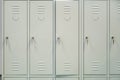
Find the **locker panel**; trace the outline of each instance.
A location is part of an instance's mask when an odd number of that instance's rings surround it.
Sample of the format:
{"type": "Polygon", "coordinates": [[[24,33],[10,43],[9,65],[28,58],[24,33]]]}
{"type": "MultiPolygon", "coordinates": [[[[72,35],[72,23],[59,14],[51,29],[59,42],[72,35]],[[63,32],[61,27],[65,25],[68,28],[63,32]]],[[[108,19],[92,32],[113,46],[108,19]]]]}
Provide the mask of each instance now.
{"type": "Polygon", "coordinates": [[[84,78],[84,80],[108,80],[105,78],[84,78]]]}
{"type": "Polygon", "coordinates": [[[52,5],[53,2],[51,1],[30,1],[30,74],[52,74],[52,53],[53,55],[52,50],[52,36],[53,38],[52,33],[53,33],[52,31],[53,27],[52,23],[53,23],[52,5]]]}
{"type": "Polygon", "coordinates": [[[56,4],[56,74],[59,75],[74,75],[78,74],[78,1],[57,1],[56,4]]]}
{"type": "Polygon", "coordinates": [[[4,6],[4,74],[26,74],[27,72],[27,1],[5,1],[4,6]]]}
{"type": "Polygon", "coordinates": [[[102,0],[103,1],[89,0],[91,1],[86,0],[84,3],[84,19],[85,17],[84,24],[84,74],[106,74],[106,47],[107,49],[106,45],[107,35],[106,36],[107,32],[106,32],[107,30],[107,20],[106,16],[107,12],[107,5],[106,1],[102,0]]]}
{"type": "Polygon", "coordinates": [[[119,32],[120,28],[119,26],[120,24],[120,1],[118,0],[111,0],[110,3],[110,74],[120,74],[120,57],[119,59],[120,55],[120,30],[119,32]]]}
{"type": "Polygon", "coordinates": [[[56,80],[78,80],[78,78],[56,78],[56,80]]]}
{"type": "Polygon", "coordinates": [[[110,78],[110,80],[120,80],[120,78],[110,78]]]}
{"type": "Polygon", "coordinates": [[[4,80],[27,80],[27,78],[4,78],[4,80]]]}
{"type": "Polygon", "coordinates": [[[30,80],[54,80],[51,78],[30,78],[30,80]]]}

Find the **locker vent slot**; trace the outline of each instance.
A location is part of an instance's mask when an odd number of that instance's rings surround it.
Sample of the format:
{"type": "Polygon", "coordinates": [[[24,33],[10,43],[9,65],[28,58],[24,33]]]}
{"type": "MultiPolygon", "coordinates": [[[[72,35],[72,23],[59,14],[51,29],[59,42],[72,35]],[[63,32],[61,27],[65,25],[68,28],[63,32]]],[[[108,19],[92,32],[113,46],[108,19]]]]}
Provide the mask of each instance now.
{"type": "Polygon", "coordinates": [[[64,6],[64,18],[67,22],[68,21],[71,19],[71,6],[64,6]]]}
{"type": "Polygon", "coordinates": [[[14,5],[12,7],[11,5],[12,13],[12,20],[14,21],[18,21],[19,19],[20,10],[20,6],[14,5]]]}
{"type": "Polygon", "coordinates": [[[64,14],[71,14],[71,6],[64,6],[64,14]]]}
{"type": "Polygon", "coordinates": [[[19,14],[20,12],[20,6],[14,6],[10,7],[12,8],[12,14],[19,14]]]}
{"type": "Polygon", "coordinates": [[[115,62],[118,64],[116,66],[118,71],[120,71],[120,61],[115,62]]]}
{"type": "Polygon", "coordinates": [[[99,17],[100,11],[100,6],[98,5],[92,5],[91,9],[92,7],[92,14],[95,16],[93,20],[96,21],[97,21],[101,18],[99,17]]]}
{"type": "Polygon", "coordinates": [[[70,71],[71,69],[71,63],[70,62],[66,62],[65,64],[64,62],[64,71],[70,71]]]}
{"type": "Polygon", "coordinates": [[[37,13],[38,14],[45,14],[45,6],[37,6],[37,10],[38,8],[37,13]]]}
{"type": "Polygon", "coordinates": [[[100,62],[98,61],[92,61],[92,63],[91,67],[92,71],[99,71],[99,66],[100,62]]]}
{"type": "Polygon", "coordinates": [[[11,66],[12,68],[11,67],[12,71],[19,71],[20,65],[19,61],[15,58],[12,60],[11,66]]]}
{"type": "Polygon", "coordinates": [[[117,8],[118,14],[120,14],[120,3],[118,3],[117,8]]]}
{"type": "Polygon", "coordinates": [[[100,9],[99,11],[100,7],[101,6],[95,5],[93,5],[92,8],[92,13],[98,15],[96,14],[100,14],[100,9]]]}
{"type": "Polygon", "coordinates": [[[42,60],[38,63],[37,68],[38,66],[38,71],[45,71],[45,66],[46,68],[45,62],[42,60]]]}
{"type": "Polygon", "coordinates": [[[38,7],[37,5],[37,10],[38,20],[43,21],[45,18],[45,9],[46,11],[45,6],[39,5],[38,7]]]}

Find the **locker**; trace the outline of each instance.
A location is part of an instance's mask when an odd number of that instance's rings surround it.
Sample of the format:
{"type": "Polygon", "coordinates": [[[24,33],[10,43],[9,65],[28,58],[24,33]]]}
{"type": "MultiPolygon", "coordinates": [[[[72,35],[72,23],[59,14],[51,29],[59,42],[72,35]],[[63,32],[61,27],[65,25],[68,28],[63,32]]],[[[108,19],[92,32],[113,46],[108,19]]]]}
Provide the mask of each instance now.
{"type": "Polygon", "coordinates": [[[4,80],[27,80],[27,78],[4,78],[4,80]]]}
{"type": "Polygon", "coordinates": [[[78,1],[57,1],[56,4],[56,75],[77,75],[78,73],[78,1]]]}
{"type": "Polygon", "coordinates": [[[108,80],[105,78],[86,78],[83,80],[108,80]]]}
{"type": "Polygon", "coordinates": [[[54,80],[51,78],[30,78],[30,80],[54,80]]]}
{"type": "Polygon", "coordinates": [[[78,80],[78,78],[56,78],[56,80],[78,80]]]}
{"type": "Polygon", "coordinates": [[[30,1],[30,74],[52,74],[52,64],[53,66],[52,59],[53,53],[52,49],[53,43],[52,44],[53,40],[52,42],[53,38],[52,40],[53,34],[52,35],[53,31],[53,10],[52,6],[53,6],[52,4],[53,2],[49,0],[45,1],[37,1],[39,0],[35,1],[34,0],[30,1]]]}
{"type": "Polygon", "coordinates": [[[5,1],[4,4],[4,63],[5,61],[3,69],[4,70],[4,74],[26,74],[27,72],[27,17],[24,16],[27,16],[27,2],[25,1],[5,1]]]}
{"type": "Polygon", "coordinates": [[[119,32],[120,28],[119,26],[120,20],[120,1],[118,0],[111,0],[110,3],[110,74],[120,74],[120,57],[119,59],[120,55],[120,30],[119,32]]]}
{"type": "Polygon", "coordinates": [[[107,4],[105,0],[100,0],[102,1],[98,0],[85,0],[84,3],[84,74],[106,74],[106,59],[107,55],[106,57],[107,48],[106,44],[107,38],[107,16],[106,18],[107,11],[107,7],[106,3],[107,4]]]}

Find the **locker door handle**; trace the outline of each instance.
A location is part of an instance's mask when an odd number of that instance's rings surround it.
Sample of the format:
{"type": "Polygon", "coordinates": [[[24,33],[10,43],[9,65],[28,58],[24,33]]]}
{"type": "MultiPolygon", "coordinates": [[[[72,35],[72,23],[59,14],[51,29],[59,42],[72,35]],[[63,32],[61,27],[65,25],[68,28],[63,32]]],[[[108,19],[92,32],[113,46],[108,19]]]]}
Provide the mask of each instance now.
{"type": "Polygon", "coordinates": [[[32,37],[31,36],[30,43],[33,43],[35,39],[36,38],[32,37]]]}
{"type": "Polygon", "coordinates": [[[8,40],[9,38],[8,35],[5,39],[6,46],[8,44],[8,40]]]}
{"type": "Polygon", "coordinates": [[[35,37],[31,37],[30,41],[30,45],[33,44],[36,49],[38,45],[36,41],[35,37]]]}
{"type": "Polygon", "coordinates": [[[88,37],[86,35],[85,39],[87,44],[88,44],[88,37]]]}
{"type": "Polygon", "coordinates": [[[111,38],[112,40],[113,45],[115,41],[115,40],[114,36],[112,36],[111,38]]]}
{"type": "Polygon", "coordinates": [[[32,43],[35,42],[35,37],[31,37],[31,41],[32,43]]]}
{"type": "Polygon", "coordinates": [[[61,39],[60,37],[57,37],[57,41],[60,45],[61,39]]]}
{"type": "Polygon", "coordinates": [[[9,37],[7,36],[6,35],[4,42],[4,43],[6,46],[7,47],[8,47],[11,52],[12,50],[12,49],[9,37]]]}

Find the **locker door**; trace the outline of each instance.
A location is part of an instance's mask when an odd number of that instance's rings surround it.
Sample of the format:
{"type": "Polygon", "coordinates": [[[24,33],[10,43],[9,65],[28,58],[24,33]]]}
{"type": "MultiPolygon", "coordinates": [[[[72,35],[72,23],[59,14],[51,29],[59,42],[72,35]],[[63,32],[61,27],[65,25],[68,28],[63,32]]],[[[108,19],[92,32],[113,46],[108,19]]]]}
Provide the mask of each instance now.
{"type": "Polygon", "coordinates": [[[59,75],[76,75],[78,72],[78,1],[57,1],[56,4],[56,74],[59,75]]]}
{"type": "Polygon", "coordinates": [[[56,80],[78,80],[78,78],[56,78],[56,80]]]}
{"type": "Polygon", "coordinates": [[[83,80],[108,80],[105,78],[86,78],[83,80]]]}
{"type": "Polygon", "coordinates": [[[100,1],[92,0],[86,0],[84,3],[84,20],[85,18],[84,23],[84,74],[106,74],[106,43],[107,35],[106,37],[107,32],[106,32],[107,27],[106,23],[107,25],[107,18],[106,20],[107,15],[106,15],[107,10],[106,7],[107,9],[106,1],[102,0],[101,1],[99,0],[100,1]]]}
{"type": "Polygon", "coordinates": [[[30,80],[54,80],[51,78],[30,78],[30,80]]]}
{"type": "Polygon", "coordinates": [[[119,25],[120,27],[120,1],[118,0],[111,0],[110,5],[110,74],[120,74],[120,30],[119,32],[120,28],[119,25]]]}
{"type": "Polygon", "coordinates": [[[26,74],[27,72],[27,1],[5,1],[4,8],[4,63],[5,61],[4,66],[4,74],[26,74]]]}
{"type": "Polygon", "coordinates": [[[3,80],[27,80],[27,78],[6,78],[3,80]]]}
{"type": "Polygon", "coordinates": [[[52,53],[53,55],[52,48],[52,38],[53,36],[52,37],[53,24],[52,24],[53,22],[52,5],[53,2],[51,1],[45,0],[47,1],[40,1],[36,0],[38,1],[30,1],[30,74],[52,74],[52,53]]]}

